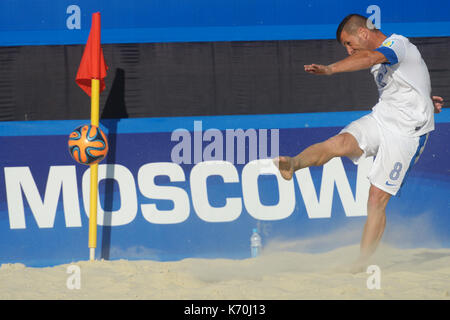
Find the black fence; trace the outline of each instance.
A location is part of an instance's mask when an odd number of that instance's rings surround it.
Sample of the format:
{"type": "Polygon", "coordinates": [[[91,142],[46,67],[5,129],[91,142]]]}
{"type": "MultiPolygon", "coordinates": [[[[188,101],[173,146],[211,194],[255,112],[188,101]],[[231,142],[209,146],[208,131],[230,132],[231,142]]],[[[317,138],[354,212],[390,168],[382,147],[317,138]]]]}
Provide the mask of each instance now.
{"type": "MultiPolygon", "coordinates": [[[[103,48],[106,62],[109,68],[106,80],[106,89],[101,95],[101,113],[103,118],[123,118],[176,116],[290,113],[342,111],[349,110],[369,110],[377,102],[378,92],[369,70],[331,76],[315,76],[304,72],[304,65],[312,63],[329,64],[345,57],[345,49],[334,40],[297,40],[291,41],[213,42],[183,43],[104,44],[103,48]]],[[[74,82],[84,47],[83,45],[66,45],[62,46],[40,46],[0,47],[0,121],[86,119],[90,118],[90,99],[74,82]]],[[[418,46],[429,69],[433,88],[433,94],[450,97],[450,37],[434,38],[412,38],[412,42],[418,46]]]]}

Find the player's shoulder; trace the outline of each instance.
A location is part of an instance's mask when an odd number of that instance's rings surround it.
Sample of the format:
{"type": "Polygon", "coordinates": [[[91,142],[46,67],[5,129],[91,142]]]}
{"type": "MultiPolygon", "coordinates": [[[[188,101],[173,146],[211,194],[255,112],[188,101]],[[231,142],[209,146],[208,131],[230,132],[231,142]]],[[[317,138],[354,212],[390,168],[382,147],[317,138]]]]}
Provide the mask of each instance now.
{"type": "Polygon", "coordinates": [[[395,33],[390,35],[383,41],[382,46],[390,48],[395,47],[399,45],[406,45],[410,42],[408,38],[402,35],[396,34],[395,33]]]}

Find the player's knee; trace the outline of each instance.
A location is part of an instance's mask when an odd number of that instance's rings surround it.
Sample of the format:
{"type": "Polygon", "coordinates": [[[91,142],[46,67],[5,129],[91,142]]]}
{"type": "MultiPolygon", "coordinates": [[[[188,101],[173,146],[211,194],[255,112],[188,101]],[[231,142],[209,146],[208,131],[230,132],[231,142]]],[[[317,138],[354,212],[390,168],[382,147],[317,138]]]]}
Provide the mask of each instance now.
{"type": "Polygon", "coordinates": [[[369,192],[368,203],[368,207],[369,211],[384,211],[391,196],[390,194],[372,185],[370,188],[369,192]]]}
{"type": "Polygon", "coordinates": [[[358,146],[355,139],[355,138],[348,133],[342,133],[328,139],[326,142],[328,143],[329,148],[334,155],[335,156],[346,156],[353,153],[356,146],[357,148],[358,146]]]}

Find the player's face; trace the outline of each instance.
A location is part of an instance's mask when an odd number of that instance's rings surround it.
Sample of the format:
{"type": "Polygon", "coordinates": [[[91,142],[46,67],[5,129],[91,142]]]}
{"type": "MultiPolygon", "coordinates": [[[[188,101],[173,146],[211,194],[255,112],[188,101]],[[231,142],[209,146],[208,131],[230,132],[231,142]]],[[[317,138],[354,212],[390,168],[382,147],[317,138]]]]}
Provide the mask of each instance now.
{"type": "Polygon", "coordinates": [[[359,50],[363,50],[368,49],[368,45],[367,40],[362,38],[359,34],[350,34],[343,30],[341,34],[341,43],[346,49],[348,54],[351,55],[359,51],[359,50]]]}

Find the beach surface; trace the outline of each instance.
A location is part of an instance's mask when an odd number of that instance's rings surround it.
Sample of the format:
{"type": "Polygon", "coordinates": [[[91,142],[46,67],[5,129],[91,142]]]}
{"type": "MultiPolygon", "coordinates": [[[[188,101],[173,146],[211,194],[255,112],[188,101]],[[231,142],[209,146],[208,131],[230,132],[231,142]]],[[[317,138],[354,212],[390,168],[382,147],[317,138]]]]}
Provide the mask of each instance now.
{"type": "Polygon", "coordinates": [[[80,261],[51,267],[39,268],[28,267],[22,264],[3,264],[0,268],[0,299],[134,299],[187,299],[191,300],[240,299],[268,299],[272,300],[287,299],[450,299],[450,249],[400,249],[385,245],[381,246],[373,257],[371,262],[375,266],[354,275],[348,271],[359,250],[357,245],[348,246],[321,253],[300,253],[287,250],[290,246],[274,245],[257,258],[240,260],[222,259],[199,259],[193,258],[170,262],[164,262],[145,260],[80,261]]]}

